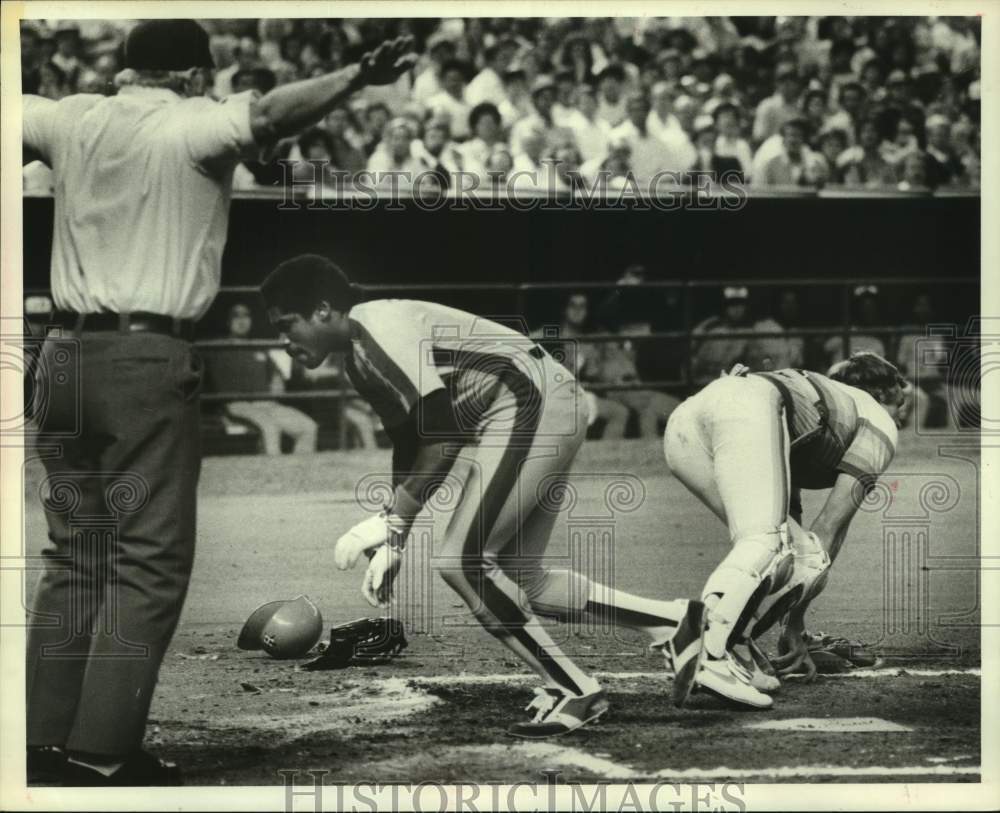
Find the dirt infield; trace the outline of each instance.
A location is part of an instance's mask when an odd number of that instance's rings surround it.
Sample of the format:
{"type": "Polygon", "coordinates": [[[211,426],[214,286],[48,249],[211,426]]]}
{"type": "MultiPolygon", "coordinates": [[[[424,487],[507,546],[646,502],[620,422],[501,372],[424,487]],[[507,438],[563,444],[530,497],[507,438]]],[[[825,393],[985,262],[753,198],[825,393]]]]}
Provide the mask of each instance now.
{"type": "MultiPolygon", "coordinates": [[[[433,542],[414,543],[401,579],[399,615],[406,622],[411,647],[391,664],[315,673],[234,647],[241,623],[258,603],[305,593],[317,602],[328,625],[375,613],[359,595],[361,571],[341,573],[332,566],[332,544],[340,533],[364,515],[353,489],[364,475],[388,469],[388,454],[318,454],[299,458],[219,458],[206,460],[202,479],[197,560],[185,614],[163,667],[148,732],[148,746],[181,762],[194,784],[274,784],[279,770],[326,769],[328,781],[540,781],[543,768],[558,771],[560,780],[919,781],[977,781],[979,761],[978,452],[955,440],[907,438],[882,488],[856,521],[826,592],[811,611],[810,626],[872,643],[884,660],[881,669],[783,685],[770,712],[739,712],[705,696],[681,712],[667,703],[670,683],[660,661],[634,635],[584,626],[551,628],[566,650],[603,677],[613,709],[599,724],[551,742],[530,745],[507,738],[505,728],[522,717],[534,684],[504,649],[478,629],[428,564],[433,542]]],[[[573,565],[585,559],[608,581],[624,589],[665,598],[693,596],[726,547],[724,528],[665,471],[658,444],[638,442],[586,445],[574,469],[576,504],[558,523],[550,553],[573,565]],[[614,547],[597,550],[584,541],[595,528],[610,529],[614,547]],[[608,498],[608,482],[631,483],[632,498],[608,498]]],[[[37,500],[38,468],[32,464],[26,474],[28,554],[36,554],[44,542],[44,522],[37,500]]],[[[819,508],[816,497],[806,497],[806,518],[819,508]]]]}

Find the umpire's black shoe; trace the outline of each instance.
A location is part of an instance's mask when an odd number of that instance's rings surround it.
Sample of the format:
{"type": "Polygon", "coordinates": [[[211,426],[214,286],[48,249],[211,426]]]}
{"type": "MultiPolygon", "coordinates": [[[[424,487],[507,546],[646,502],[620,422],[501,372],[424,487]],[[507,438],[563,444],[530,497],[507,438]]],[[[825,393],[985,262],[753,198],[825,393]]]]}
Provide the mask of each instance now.
{"type": "Polygon", "coordinates": [[[178,786],[183,784],[180,770],[176,764],[162,760],[144,751],[137,751],[109,776],[94,768],[70,760],[66,761],[63,776],[63,785],[70,787],[85,787],[100,786],[123,787],[152,786],[178,786]]]}
{"type": "Polygon", "coordinates": [[[66,754],[59,746],[28,746],[26,752],[26,776],[28,785],[39,784],[57,783],[61,781],[66,761],[66,754]]]}

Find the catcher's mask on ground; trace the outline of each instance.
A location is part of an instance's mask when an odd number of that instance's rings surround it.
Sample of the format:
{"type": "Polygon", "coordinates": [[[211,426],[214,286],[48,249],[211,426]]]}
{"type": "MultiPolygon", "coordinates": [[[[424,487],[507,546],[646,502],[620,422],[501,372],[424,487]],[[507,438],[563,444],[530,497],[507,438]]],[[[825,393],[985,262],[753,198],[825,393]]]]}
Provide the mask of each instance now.
{"type": "Polygon", "coordinates": [[[264,650],[273,657],[278,659],[302,657],[316,645],[323,633],[323,621],[319,609],[307,596],[301,595],[294,599],[270,602],[260,606],[249,617],[242,628],[237,643],[238,648],[246,650],[264,650]]]}

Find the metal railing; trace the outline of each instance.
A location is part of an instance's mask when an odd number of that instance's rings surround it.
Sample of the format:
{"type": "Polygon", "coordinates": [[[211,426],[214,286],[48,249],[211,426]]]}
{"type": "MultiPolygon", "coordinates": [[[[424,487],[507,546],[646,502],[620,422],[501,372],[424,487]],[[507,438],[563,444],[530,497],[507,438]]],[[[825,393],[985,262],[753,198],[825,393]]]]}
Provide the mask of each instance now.
{"type": "MultiPolygon", "coordinates": [[[[450,294],[503,292],[513,297],[515,317],[521,318],[527,311],[528,298],[532,293],[581,291],[672,290],[683,294],[680,329],[635,334],[611,332],[593,333],[573,337],[571,341],[579,344],[673,342],[686,342],[681,378],[610,383],[585,382],[585,388],[596,393],[627,390],[656,390],[689,391],[695,384],[692,367],[695,350],[701,343],[739,339],[782,339],[841,336],[845,355],[850,353],[852,339],[857,335],[852,319],[852,290],[864,284],[890,287],[979,286],[980,280],[974,277],[933,278],[893,277],[845,277],[836,280],[768,278],[744,280],[706,279],[679,281],[655,281],[626,285],[616,282],[472,283],[459,285],[403,283],[360,286],[369,297],[405,294],[435,295],[445,292],[450,294]],[[730,331],[720,334],[694,334],[693,291],[708,289],[720,289],[734,285],[750,288],[833,288],[838,290],[840,317],[837,324],[825,327],[794,328],[778,331],[730,331]]],[[[339,387],[303,390],[204,393],[201,398],[207,403],[253,400],[311,401],[328,400],[337,402],[341,449],[346,441],[344,410],[348,399],[360,397],[341,371],[339,387]]],[[[203,339],[196,342],[199,349],[232,351],[282,348],[284,343],[277,339],[203,339]]],[[[899,326],[866,327],[864,335],[893,338],[912,333],[912,329],[899,326]]],[[[221,287],[220,294],[260,295],[257,286],[236,285],[221,287]]],[[[541,343],[566,341],[554,335],[536,339],[541,343]]],[[[25,290],[25,296],[50,293],[45,289],[25,290]]]]}

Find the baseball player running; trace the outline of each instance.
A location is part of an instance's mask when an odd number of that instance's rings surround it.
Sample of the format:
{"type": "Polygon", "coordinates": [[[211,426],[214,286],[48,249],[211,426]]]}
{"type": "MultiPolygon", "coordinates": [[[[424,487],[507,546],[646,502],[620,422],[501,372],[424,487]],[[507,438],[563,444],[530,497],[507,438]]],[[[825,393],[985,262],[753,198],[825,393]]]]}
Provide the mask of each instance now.
{"type": "Polygon", "coordinates": [[[671,637],[685,650],[697,643],[704,610],[700,602],[650,600],[595,583],[579,572],[546,567],[545,554],[558,511],[545,497],[563,493],[568,470],[587,432],[582,393],[572,375],[529,338],[499,324],[446,306],[411,300],[362,301],[341,270],[324,257],[304,255],[281,264],[267,277],[261,288],[271,321],[283,337],[289,354],[308,368],[319,366],[331,352],[347,352],[347,371],[356,389],[375,408],[393,442],[394,500],[383,512],[358,524],[336,542],[335,561],[342,570],[352,566],[363,552],[370,559],[363,583],[363,595],[376,607],[389,601],[412,522],[447,476],[461,487],[435,562],[444,580],[467,603],[477,621],[545,681],[528,708],[534,717],[509,729],[514,736],[541,738],[569,732],[599,717],[609,707],[601,686],[564,654],[537,620],[536,613],[571,621],[586,613],[645,632],[653,644],[665,647],[671,637]]]}
{"type": "Polygon", "coordinates": [[[793,369],[747,374],[746,368],[717,379],[681,405],[671,416],[664,437],[664,452],[671,471],[728,526],[733,548],[709,577],[701,594],[706,610],[702,637],[676,656],[675,702],[681,706],[695,685],[709,688],[757,709],[772,706],[768,692],[779,686],[751,640],[780,616],[789,614],[781,638],[787,652],[774,661],[784,675],[802,669],[811,677],[815,671],[803,640],[805,607],[825,587],[825,572],[839,551],[861,499],[894,458],[898,426],[907,405],[907,385],[893,365],[874,353],[858,353],[829,370],[829,376],[793,369]],[[808,533],[788,514],[791,488],[832,488],[826,502],[808,533]]]}

